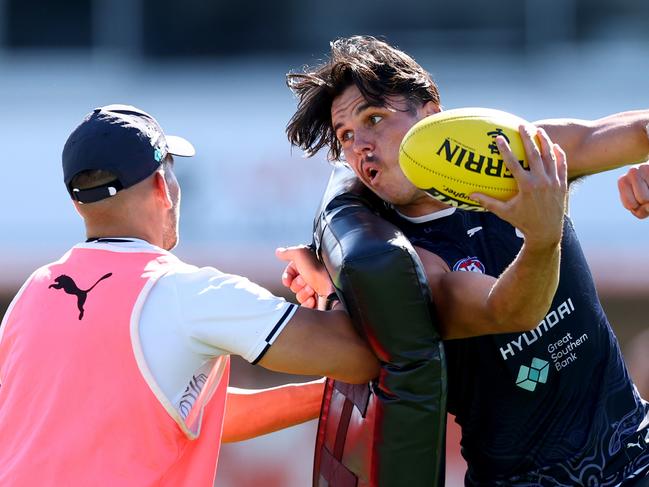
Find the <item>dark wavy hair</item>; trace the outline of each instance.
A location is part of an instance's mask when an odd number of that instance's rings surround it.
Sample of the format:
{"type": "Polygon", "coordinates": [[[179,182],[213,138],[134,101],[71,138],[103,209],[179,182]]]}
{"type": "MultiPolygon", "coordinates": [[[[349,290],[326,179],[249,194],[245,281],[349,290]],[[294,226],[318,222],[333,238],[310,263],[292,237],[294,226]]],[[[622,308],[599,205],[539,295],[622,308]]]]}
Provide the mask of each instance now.
{"type": "Polygon", "coordinates": [[[292,145],[299,147],[310,157],[324,147],[329,147],[328,156],[329,160],[340,160],[342,149],[333,129],[331,117],[331,107],[333,100],[351,85],[355,85],[368,102],[381,106],[389,105],[388,98],[397,95],[404,96],[412,108],[430,101],[440,105],[439,91],[431,76],[412,58],[403,52],[372,36],[355,36],[347,38],[340,38],[330,43],[331,50],[329,58],[326,62],[313,68],[305,67],[302,73],[287,73],[286,78],[287,85],[299,99],[297,109],[287,126],[286,131],[288,138],[292,145]]]}

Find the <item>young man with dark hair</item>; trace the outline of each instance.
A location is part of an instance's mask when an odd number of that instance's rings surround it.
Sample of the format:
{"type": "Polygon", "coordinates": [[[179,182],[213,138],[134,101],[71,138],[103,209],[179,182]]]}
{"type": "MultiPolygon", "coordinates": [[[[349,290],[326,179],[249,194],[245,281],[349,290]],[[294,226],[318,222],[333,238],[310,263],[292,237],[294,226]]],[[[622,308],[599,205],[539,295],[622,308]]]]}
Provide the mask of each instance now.
{"type": "MultiPolygon", "coordinates": [[[[62,154],[65,185],[85,224],[87,240],[76,245],[59,260],[34,271],[12,302],[0,327],[0,485],[25,486],[213,486],[221,437],[232,441],[251,437],[317,417],[322,395],[322,383],[287,386],[250,394],[228,394],[229,355],[235,354],[271,370],[308,375],[325,375],[363,384],[378,374],[378,361],[352,327],[346,311],[317,311],[291,304],[242,277],[226,274],[212,267],[198,268],[183,262],[169,252],[177,245],[181,190],[174,174],[174,156],[192,156],[195,150],[187,140],[166,135],[152,116],[130,105],[108,105],[91,112],[68,138],[62,154]],[[226,400],[231,412],[224,417],[226,400]]],[[[304,275],[311,275],[312,260],[306,259],[299,266],[304,275]]]]}
{"type": "MultiPolygon", "coordinates": [[[[314,68],[287,75],[288,84],[298,98],[298,107],[286,130],[290,141],[310,155],[327,146],[330,159],[344,161],[367,187],[392,206],[394,219],[416,247],[426,271],[448,359],[449,381],[448,408],[462,428],[462,452],[468,464],[466,486],[642,485],[649,466],[649,404],[641,399],[628,375],[616,339],[602,309],[570,219],[565,215],[568,180],[643,160],[649,156],[649,111],[626,112],[591,121],[571,119],[547,120],[519,128],[532,170],[523,172],[502,137],[497,138],[498,148],[520,187],[517,195],[505,203],[477,193],[471,196],[489,212],[466,212],[443,204],[410,184],[398,166],[399,143],[410,127],[419,120],[442,110],[438,90],[430,75],[408,55],[373,37],[357,36],[332,42],[329,60],[314,68]],[[538,148],[531,141],[537,136],[538,148]]],[[[314,295],[323,293],[319,286],[300,274],[291,261],[283,279],[303,304],[312,305],[314,295]]],[[[294,248],[284,253],[283,259],[303,258],[308,249],[294,248]]]]}

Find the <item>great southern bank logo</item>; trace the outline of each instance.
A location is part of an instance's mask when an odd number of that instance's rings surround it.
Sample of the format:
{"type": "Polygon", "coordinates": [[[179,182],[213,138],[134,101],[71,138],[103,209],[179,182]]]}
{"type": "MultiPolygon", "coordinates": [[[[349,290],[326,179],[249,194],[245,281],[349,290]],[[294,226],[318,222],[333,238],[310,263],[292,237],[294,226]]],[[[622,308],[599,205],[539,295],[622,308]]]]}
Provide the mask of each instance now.
{"type": "Polygon", "coordinates": [[[521,365],[516,381],[516,385],[528,391],[534,391],[538,383],[544,384],[547,380],[549,367],[547,361],[537,358],[533,358],[530,366],[521,365]]]}

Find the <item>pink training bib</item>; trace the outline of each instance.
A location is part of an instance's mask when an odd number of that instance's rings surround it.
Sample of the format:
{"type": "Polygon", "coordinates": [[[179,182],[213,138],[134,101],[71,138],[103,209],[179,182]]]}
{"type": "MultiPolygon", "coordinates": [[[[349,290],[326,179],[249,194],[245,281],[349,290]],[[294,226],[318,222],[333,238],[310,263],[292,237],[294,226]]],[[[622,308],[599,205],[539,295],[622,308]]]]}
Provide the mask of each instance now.
{"type": "Polygon", "coordinates": [[[94,249],[74,248],[58,262],[42,267],[32,275],[10,307],[1,330],[0,345],[0,485],[23,486],[124,486],[213,486],[219,452],[229,372],[229,357],[216,360],[206,384],[186,419],[182,418],[157,386],[145,362],[139,342],[138,326],[140,313],[149,291],[159,277],[181,262],[169,253],[119,252],[94,249]]]}

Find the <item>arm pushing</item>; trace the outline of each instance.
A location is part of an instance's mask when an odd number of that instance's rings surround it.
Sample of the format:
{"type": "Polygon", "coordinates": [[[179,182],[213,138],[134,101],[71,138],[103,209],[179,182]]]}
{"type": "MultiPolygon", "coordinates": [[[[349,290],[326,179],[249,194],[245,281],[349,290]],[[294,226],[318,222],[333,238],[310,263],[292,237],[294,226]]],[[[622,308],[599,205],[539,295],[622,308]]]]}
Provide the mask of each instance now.
{"type": "Polygon", "coordinates": [[[300,424],[318,417],[321,407],[324,384],[324,378],[319,380],[298,384],[288,384],[272,388],[260,390],[252,390],[229,387],[227,396],[222,441],[227,442],[242,441],[300,424]]]}

